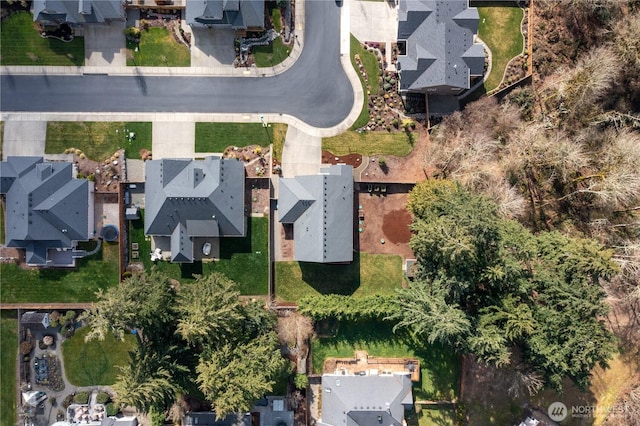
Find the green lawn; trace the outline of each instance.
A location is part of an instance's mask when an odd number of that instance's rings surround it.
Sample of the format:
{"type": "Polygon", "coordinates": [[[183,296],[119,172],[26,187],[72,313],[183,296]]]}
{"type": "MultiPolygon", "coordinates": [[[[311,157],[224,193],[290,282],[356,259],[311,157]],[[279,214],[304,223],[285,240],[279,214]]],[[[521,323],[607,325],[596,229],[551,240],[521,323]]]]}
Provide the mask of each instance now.
{"type": "Polygon", "coordinates": [[[276,160],[281,161],[282,159],[282,152],[284,145],[288,128],[287,124],[277,123],[272,123],[273,131],[273,151],[272,155],[276,160]]]}
{"type": "Polygon", "coordinates": [[[127,58],[127,66],[157,66],[186,67],[190,67],[190,51],[184,44],[178,43],[167,29],[160,27],[152,27],[147,30],[141,31],[141,37],[137,52],[134,51],[135,46],[132,42],[127,42],[128,53],[127,58]]]}
{"type": "Polygon", "coordinates": [[[322,139],[322,148],[330,151],[336,155],[343,155],[351,153],[359,153],[363,155],[376,155],[381,154],[388,155],[405,156],[409,154],[413,147],[413,140],[414,136],[403,132],[367,132],[359,133],[351,130],[336,136],[322,139]]]}
{"type": "Polygon", "coordinates": [[[125,335],[124,343],[107,333],[104,341],[94,340],[86,343],[84,339],[89,331],[89,327],[83,327],[75,332],[73,337],[65,340],[62,344],[62,352],[66,376],[70,383],[77,386],[111,385],[115,383],[117,376],[120,372],[116,366],[125,366],[130,360],[128,353],[134,350],[136,345],[136,339],[132,334],[125,335]]]}
{"type": "Polygon", "coordinates": [[[119,251],[118,244],[104,243],[101,251],[90,257],[77,260],[77,269],[40,269],[23,270],[14,264],[0,264],[0,274],[2,283],[0,300],[4,303],[31,302],[91,302],[96,300],[95,293],[100,287],[104,289],[117,285],[119,280],[118,263],[119,251]]]}
{"type": "Polygon", "coordinates": [[[456,414],[454,410],[444,407],[435,407],[416,404],[416,414],[407,419],[408,426],[431,426],[435,425],[444,426],[453,426],[458,425],[456,414]]]}
{"type": "MultiPolygon", "coordinates": [[[[215,272],[220,272],[237,283],[242,295],[268,295],[268,218],[251,218],[245,238],[222,238],[220,244],[220,259],[212,262],[195,262],[191,264],[176,264],[168,262],[158,262],[154,267],[183,282],[193,281],[193,274],[206,275],[215,272]]],[[[144,211],[141,211],[141,220],[131,221],[129,242],[138,242],[140,259],[148,270],[154,266],[150,259],[151,241],[146,239],[144,235],[144,211]]]]}
{"type": "Polygon", "coordinates": [[[0,399],[0,425],[14,426],[16,423],[17,403],[16,398],[16,363],[18,351],[18,325],[17,312],[12,310],[1,310],[0,315],[0,392],[2,396],[0,399]]]}
{"type": "Polygon", "coordinates": [[[279,33],[282,29],[281,20],[281,15],[280,8],[278,7],[276,2],[270,2],[266,4],[271,17],[272,23],[275,31],[279,33]]]}
{"type": "Polygon", "coordinates": [[[195,152],[215,152],[222,153],[227,147],[232,146],[243,147],[251,145],[269,146],[274,140],[274,123],[269,127],[263,127],[262,123],[228,123],[196,122],[195,139],[195,152]]]}
{"type": "Polygon", "coordinates": [[[84,66],[84,37],[76,37],[70,42],[66,43],[53,38],[42,38],[38,32],[31,13],[19,12],[3,20],[0,30],[0,65],[42,65],[65,66],[84,66]]]}
{"type": "MultiPolygon", "coordinates": [[[[367,95],[367,87],[363,77],[355,60],[355,54],[359,55],[365,70],[371,89],[371,94],[374,95],[378,93],[380,89],[379,82],[379,72],[380,66],[376,56],[362,47],[359,41],[351,34],[350,42],[351,62],[353,67],[361,82],[365,96],[367,95]]],[[[356,129],[364,126],[369,122],[368,100],[368,96],[365,97],[362,108],[361,113],[350,129],[356,129]]]]}
{"type": "Polygon", "coordinates": [[[401,256],[360,253],[352,263],[344,265],[336,264],[324,264],[300,262],[276,262],[276,293],[278,300],[294,302],[301,297],[320,294],[335,294],[352,295],[356,297],[377,294],[392,294],[394,289],[402,285],[402,260],[401,256]]]}
{"type": "Polygon", "coordinates": [[[264,46],[257,46],[252,48],[252,53],[257,67],[270,67],[278,64],[284,61],[289,56],[291,48],[283,43],[281,37],[274,39],[271,44],[264,46]]]}
{"type": "Polygon", "coordinates": [[[2,155],[3,146],[4,130],[4,121],[0,121],[0,158],[2,155]]]}
{"type": "Polygon", "coordinates": [[[5,223],[4,214],[4,205],[1,201],[0,204],[0,244],[4,244],[5,242],[5,236],[4,221],[5,223]]]}
{"type": "Polygon", "coordinates": [[[520,24],[523,18],[523,10],[514,3],[495,3],[489,6],[478,5],[480,20],[478,34],[483,41],[487,44],[492,53],[492,70],[488,78],[484,84],[487,92],[496,88],[500,83],[507,65],[512,58],[522,53],[524,40],[520,28],[520,24]]]}
{"type": "Polygon", "coordinates": [[[420,360],[421,370],[421,380],[413,386],[415,400],[450,400],[456,396],[458,379],[460,374],[460,358],[452,354],[450,350],[438,345],[426,345],[422,348],[418,348],[402,333],[393,333],[391,324],[387,322],[372,321],[355,323],[344,322],[338,324],[336,337],[323,337],[314,339],[312,343],[313,363],[313,372],[321,373],[324,360],[330,357],[354,357],[354,350],[366,350],[370,356],[385,357],[415,357],[420,360]]]}
{"type": "Polygon", "coordinates": [[[146,122],[47,122],[45,153],[52,154],[63,153],[65,149],[73,147],[82,150],[88,158],[97,161],[101,161],[109,157],[118,149],[125,149],[125,158],[140,159],[139,151],[143,148],[152,150],[152,123],[146,122]],[[135,133],[135,140],[129,140],[128,136],[131,132],[135,133]]]}

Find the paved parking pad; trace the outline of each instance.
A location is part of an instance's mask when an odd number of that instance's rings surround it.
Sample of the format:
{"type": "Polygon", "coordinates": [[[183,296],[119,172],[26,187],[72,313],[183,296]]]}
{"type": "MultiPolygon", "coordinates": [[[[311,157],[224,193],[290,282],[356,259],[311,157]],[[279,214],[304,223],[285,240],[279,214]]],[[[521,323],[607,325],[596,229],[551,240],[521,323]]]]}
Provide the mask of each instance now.
{"type": "Polygon", "coordinates": [[[47,121],[5,121],[4,127],[3,154],[3,160],[6,160],[8,156],[44,156],[46,136],[47,121]]]}
{"type": "Polygon", "coordinates": [[[191,67],[213,67],[223,65],[232,65],[235,59],[234,40],[234,32],[232,29],[218,28],[192,28],[191,67]]]}
{"type": "Polygon", "coordinates": [[[172,158],[194,158],[195,154],[195,122],[152,122],[152,149],[153,159],[172,158]]]}
{"type": "Polygon", "coordinates": [[[293,177],[303,175],[312,175],[320,172],[322,138],[318,136],[312,136],[290,125],[287,130],[282,156],[282,168],[284,177],[293,177]]]}
{"type": "Polygon", "coordinates": [[[124,32],[125,26],[124,22],[115,21],[107,25],[88,25],[84,27],[85,49],[85,66],[107,66],[122,67],[126,66],[126,49],[124,32]]]}

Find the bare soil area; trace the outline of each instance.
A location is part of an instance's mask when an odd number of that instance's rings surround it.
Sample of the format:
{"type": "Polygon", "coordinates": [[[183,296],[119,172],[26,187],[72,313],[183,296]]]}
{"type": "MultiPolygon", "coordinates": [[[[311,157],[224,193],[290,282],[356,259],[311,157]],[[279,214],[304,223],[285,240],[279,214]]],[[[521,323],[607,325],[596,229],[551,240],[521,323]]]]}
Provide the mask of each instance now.
{"type": "Polygon", "coordinates": [[[361,174],[360,181],[365,182],[390,182],[415,183],[424,180],[426,176],[424,169],[425,159],[427,148],[429,143],[429,136],[428,131],[420,126],[419,129],[413,132],[416,138],[412,151],[406,157],[390,156],[384,156],[385,164],[382,168],[378,161],[381,156],[374,156],[370,158],[367,167],[361,174]]]}
{"type": "Polygon", "coordinates": [[[394,254],[401,255],[405,259],[415,257],[409,246],[411,217],[405,206],[408,198],[408,193],[388,193],[384,195],[375,195],[366,191],[356,193],[356,233],[358,233],[359,249],[364,252],[375,254],[394,254]]]}
{"type": "Polygon", "coordinates": [[[362,155],[358,154],[351,154],[340,156],[336,156],[329,151],[323,150],[322,153],[322,164],[329,164],[333,165],[338,164],[344,164],[351,165],[354,169],[360,166],[362,162],[362,155]]]}

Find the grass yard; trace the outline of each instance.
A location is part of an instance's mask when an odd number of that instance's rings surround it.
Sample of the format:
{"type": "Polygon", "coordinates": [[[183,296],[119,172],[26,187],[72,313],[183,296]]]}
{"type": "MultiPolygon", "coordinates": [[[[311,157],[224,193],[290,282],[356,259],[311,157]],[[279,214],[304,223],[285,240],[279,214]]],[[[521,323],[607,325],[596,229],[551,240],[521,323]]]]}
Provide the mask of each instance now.
{"type": "Polygon", "coordinates": [[[281,37],[274,39],[271,44],[264,46],[257,46],[251,49],[257,67],[270,67],[281,63],[290,55],[291,48],[283,43],[281,37]]]}
{"type": "Polygon", "coordinates": [[[454,410],[443,406],[436,407],[417,404],[415,406],[415,412],[411,416],[407,416],[406,420],[408,426],[431,426],[435,425],[444,426],[454,426],[459,424],[454,410]]]}
{"type": "MultiPolygon", "coordinates": [[[[230,123],[196,122],[195,139],[195,152],[214,152],[221,153],[229,146],[245,147],[251,145],[259,145],[265,147],[269,146],[274,140],[276,126],[284,126],[271,123],[270,127],[263,127],[262,123],[230,123]]],[[[278,127],[277,135],[280,136],[281,131],[278,127]]],[[[286,124],[284,133],[286,135],[286,124]]]]}
{"type": "Polygon", "coordinates": [[[136,339],[132,334],[125,335],[125,341],[123,342],[115,338],[110,334],[106,335],[104,341],[94,340],[86,343],[84,339],[89,331],[89,327],[81,327],[73,336],[62,343],[62,352],[66,376],[70,383],[77,386],[111,385],[115,383],[117,376],[120,372],[117,366],[124,366],[130,362],[128,352],[134,350],[136,345],[136,339]]]}
{"type": "Polygon", "coordinates": [[[135,50],[135,44],[127,40],[127,50],[128,48],[127,63],[128,66],[158,66],[181,67],[189,67],[191,58],[189,48],[183,44],[177,42],[169,31],[162,27],[151,27],[147,30],[142,30],[137,53],[135,50]]]}
{"type": "MultiPolygon", "coordinates": [[[[221,240],[220,259],[212,262],[195,262],[191,264],[176,264],[168,262],[157,262],[155,268],[182,282],[187,282],[193,280],[193,274],[206,275],[215,272],[220,272],[237,283],[242,295],[268,295],[268,218],[250,218],[247,234],[244,238],[226,238],[221,240]]],[[[129,243],[138,242],[140,260],[144,265],[148,271],[155,265],[150,261],[151,241],[146,239],[144,235],[144,211],[141,211],[141,219],[131,222],[129,243]]]]}
{"type": "Polygon", "coordinates": [[[279,300],[293,302],[304,296],[323,294],[337,294],[352,295],[356,297],[377,294],[388,294],[393,293],[394,289],[401,286],[403,277],[402,268],[402,260],[401,256],[360,253],[351,264],[344,265],[311,263],[290,261],[286,262],[276,262],[276,295],[279,300]]]}
{"type": "Polygon", "coordinates": [[[405,156],[409,154],[413,147],[413,139],[403,132],[367,132],[359,133],[351,130],[336,136],[322,139],[322,149],[328,150],[337,155],[345,155],[351,153],[358,153],[364,155],[378,155],[382,154],[386,155],[405,156]]]}
{"type": "Polygon", "coordinates": [[[274,30],[279,33],[282,28],[281,17],[281,13],[280,9],[277,5],[277,2],[269,2],[267,4],[268,12],[272,22],[274,30]]]}
{"type": "Polygon", "coordinates": [[[5,242],[5,230],[4,225],[5,221],[4,210],[4,203],[0,201],[0,244],[4,244],[5,242]]]}
{"type": "Polygon", "coordinates": [[[33,20],[33,14],[25,12],[18,12],[3,20],[0,30],[0,49],[1,53],[0,60],[0,65],[41,65],[64,66],[84,66],[84,37],[76,37],[70,42],[63,42],[57,39],[41,37],[33,20]]]}
{"type": "Polygon", "coordinates": [[[522,53],[524,41],[520,28],[520,24],[523,18],[523,10],[514,3],[508,3],[495,3],[489,6],[478,5],[480,20],[478,34],[483,41],[487,44],[492,53],[492,70],[488,78],[484,84],[487,92],[496,88],[500,83],[507,65],[512,58],[522,53]]]}
{"type": "Polygon", "coordinates": [[[0,121],[0,157],[2,157],[3,146],[4,130],[4,121],[0,121]]]}
{"type": "Polygon", "coordinates": [[[3,396],[0,399],[0,425],[16,425],[17,402],[16,399],[16,365],[18,350],[18,319],[16,310],[2,310],[0,313],[0,394],[3,396]]]}
{"type": "Polygon", "coordinates": [[[125,149],[125,158],[140,159],[140,150],[144,148],[148,150],[152,150],[152,123],[148,122],[47,122],[45,153],[50,154],[56,154],[63,153],[65,149],[72,147],[82,150],[89,159],[96,161],[101,161],[109,157],[117,150],[121,148],[125,149]],[[135,140],[129,141],[127,135],[131,132],[135,133],[135,140]]]}
{"type": "Polygon", "coordinates": [[[24,270],[14,264],[0,264],[0,275],[2,279],[2,288],[0,299],[1,303],[38,302],[91,302],[96,300],[95,293],[100,287],[104,289],[117,285],[119,281],[118,263],[119,249],[117,244],[104,243],[101,251],[90,257],[77,260],[77,269],[36,269],[24,270]]]}
{"type": "MultiPolygon", "coordinates": [[[[365,69],[371,89],[371,94],[376,94],[380,91],[379,79],[380,65],[375,55],[363,48],[359,41],[351,33],[350,40],[351,62],[353,67],[361,82],[365,95],[367,92],[367,87],[363,77],[355,60],[355,54],[359,56],[365,69]]],[[[361,112],[351,128],[353,130],[357,129],[366,125],[369,121],[368,100],[368,96],[365,96],[361,112]]]]}
{"type": "Polygon", "coordinates": [[[450,400],[456,396],[458,379],[460,374],[460,358],[452,354],[450,350],[438,345],[429,345],[419,349],[402,333],[393,333],[392,324],[385,322],[369,321],[371,322],[353,323],[346,322],[338,324],[336,336],[315,338],[312,343],[314,373],[322,374],[322,367],[325,359],[331,357],[354,357],[354,350],[366,350],[370,356],[385,357],[415,357],[420,360],[421,370],[421,381],[415,384],[413,390],[416,401],[425,400],[450,400]]]}
{"type": "Polygon", "coordinates": [[[273,151],[272,155],[276,160],[281,161],[282,159],[282,152],[284,145],[288,128],[287,124],[277,123],[272,123],[273,133],[273,151]]]}

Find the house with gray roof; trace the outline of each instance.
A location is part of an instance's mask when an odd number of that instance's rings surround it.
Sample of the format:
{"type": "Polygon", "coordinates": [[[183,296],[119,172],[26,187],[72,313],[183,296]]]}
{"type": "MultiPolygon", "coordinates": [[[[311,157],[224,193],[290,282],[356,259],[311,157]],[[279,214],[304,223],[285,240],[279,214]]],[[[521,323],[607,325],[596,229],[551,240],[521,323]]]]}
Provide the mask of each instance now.
{"type": "Polygon", "coordinates": [[[192,263],[195,259],[194,243],[197,238],[244,237],[246,230],[245,204],[244,193],[245,170],[243,163],[234,159],[225,159],[211,155],[203,160],[179,159],[166,159],[146,161],[145,207],[145,234],[153,236],[170,238],[171,262],[192,263]]]}
{"type": "Polygon", "coordinates": [[[11,157],[0,163],[0,192],[6,196],[5,238],[7,247],[23,248],[26,252],[26,263],[33,266],[74,266],[76,257],[82,256],[74,250],[78,241],[88,241],[94,230],[93,185],[85,179],[74,179],[73,174],[73,164],[69,162],[45,162],[42,157],[11,157]]]}
{"type": "Polygon", "coordinates": [[[231,28],[238,31],[258,31],[264,29],[265,9],[264,0],[188,0],[186,3],[186,20],[189,25],[201,27],[222,27],[231,28]]]}
{"type": "Polygon", "coordinates": [[[120,0],[33,0],[33,12],[34,20],[45,26],[56,26],[64,23],[74,26],[81,26],[87,24],[104,24],[114,21],[124,21],[126,17],[124,1],[120,0]]]}
{"type": "Polygon", "coordinates": [[[353,182],[352,167],[342,164],[322,168],[318,175],[298,176],[294,178],[279,178],[278,213],[279,222],[293,225],[294,245],[294,257],[295,261],[323,263],[338,263],[351,262],[353,258],[353,182]]]}
{"type": "Polygon", "coordinates": [[[479,19],[477,8],[470,8],[467,0],[400,0],[398,12],[398,44],[405,44],[405,54],[398,56],[397,64],[400,77],[399,93],[418,92],[433,95],[457,95],[471,86],[472,77],[483,76],[485,58],[483,45],[473,41],[478,29],[479,19]]]}
{"type": "Polygon", "coordinates": [[[20,320],[20,326],[31,329],[33,331],[41,331],[49,328],[50,324],[50,318],[48,313],[32,311],[24,312],[20,320]]]}
{"type": "Polygon", "coordinates": [[[361,375],[347,374],[323,374],[322,378],[321,409],[321,418],[318,423],[319,426],[369,426],[373,425],[394,426],[402,426],[404,421],[404,411],[413,405],[412,384],[410,373],[374,374],[361,375]]]}

